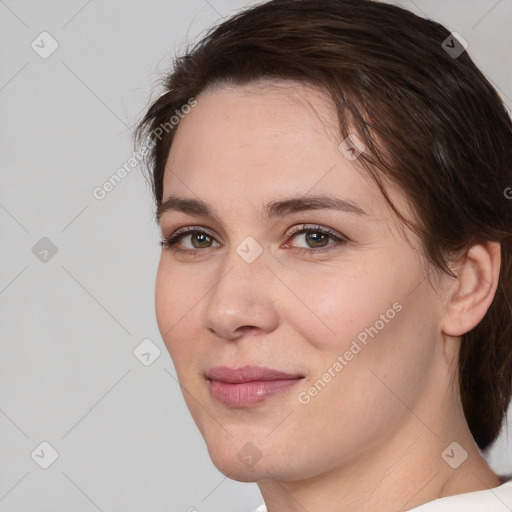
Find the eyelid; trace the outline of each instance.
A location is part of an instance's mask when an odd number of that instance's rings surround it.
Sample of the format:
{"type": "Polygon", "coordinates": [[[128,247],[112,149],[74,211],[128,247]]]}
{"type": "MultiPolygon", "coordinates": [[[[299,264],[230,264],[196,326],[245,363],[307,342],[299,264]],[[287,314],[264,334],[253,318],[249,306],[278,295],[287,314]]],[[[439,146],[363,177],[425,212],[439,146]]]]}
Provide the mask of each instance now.
{"type": "Polygon", "coordinates": [[[203,232],[212,238],[216,238],[216,236],[211,230],[200,225],[187,225],[180,228],[173,230],[169,238],[175,236],[198,232],[203,232]]]}
{"type": "Polygon", "coordinates": [[[310,224],[304,223],[296,227],[286,236],[290,237],[300,233],[307,232],[314,232],[318,231],[328,235],[335,239],[342,241],[350,241],[347,237],[340,233],[332,229],[322,225],[316,224],[310,224]]]}

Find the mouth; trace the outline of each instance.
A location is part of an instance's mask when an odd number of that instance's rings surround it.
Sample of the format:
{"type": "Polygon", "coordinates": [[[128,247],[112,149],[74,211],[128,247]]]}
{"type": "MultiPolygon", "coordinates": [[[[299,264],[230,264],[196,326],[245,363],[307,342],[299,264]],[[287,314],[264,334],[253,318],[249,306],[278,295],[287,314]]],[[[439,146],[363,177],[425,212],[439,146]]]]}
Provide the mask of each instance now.
{"type": "Polygon", "coordinates": [[[262,367],[248,366],[233,368],[219,366],[212,368],[206,372],[206,376],[212,398],[223,405],[233,408],[243,408],[259,404],[279,393],[285,392],[305,378],[305,376],[297,373],[290,373],[262,367]]]}

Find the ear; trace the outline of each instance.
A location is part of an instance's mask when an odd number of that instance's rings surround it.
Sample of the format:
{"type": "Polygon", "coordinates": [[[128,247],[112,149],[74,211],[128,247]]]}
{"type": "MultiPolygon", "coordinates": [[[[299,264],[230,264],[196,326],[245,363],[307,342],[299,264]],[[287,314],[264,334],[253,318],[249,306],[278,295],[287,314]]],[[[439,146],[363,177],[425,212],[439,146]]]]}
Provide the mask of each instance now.
{"type": "Polygon", "coordinates": [[[498,242],[485,241],[473,244],[459,261],[454,270],[457,277],[448,285],[442,325],[442,333],[451,336],[461,336],[474,328],[482,320],[493,301],[498,284],[501,261],[501,247],[498,242]]]}

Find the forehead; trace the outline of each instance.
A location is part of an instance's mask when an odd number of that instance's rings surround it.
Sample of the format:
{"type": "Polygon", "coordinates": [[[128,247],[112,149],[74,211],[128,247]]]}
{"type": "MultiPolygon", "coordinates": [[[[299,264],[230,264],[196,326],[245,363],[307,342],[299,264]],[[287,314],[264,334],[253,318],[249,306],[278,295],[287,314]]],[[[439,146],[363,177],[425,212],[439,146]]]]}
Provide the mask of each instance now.
{"type": "Polygon", "coordinates": [[[277,80],[261,79],[257,81],[241,85],[217,85],[198,96],[198,106],[203,108],[194,110],[196,121],[201,113],[201,121],[232,124],[230,137],[241,143],[268,145],[278,134],[283,142],[300,143],[309,146],[306,142],[313,135],[317,144],[321,138],[334,140],[339,136],[334,102],[326,92],[317,87],[291,80],[277,80]]]}
{"type": "MultiPolygon", "coordinates": [[[[168,195],[197,196],[210,203],[215,203],[215,197],[222,198],[226,206],[246,206],[250,203],[267,202],[285,197],[310,194],[319,195],[338,195],[358,203],[365,210],[376,217],[383,217],[388,206],[374,181],[358,163],[349,161],[339,149],[340,139],[336,110],[331,98],[318,88],[292,81],[262,81],[239,86],[219,86],[197,97],[197,105],[183,118],[178,126],[167,163],[164,178],[164,201],[168,195]]],[[[400,191],[395,191],[396,201],[400,202],[400,191]]]]}

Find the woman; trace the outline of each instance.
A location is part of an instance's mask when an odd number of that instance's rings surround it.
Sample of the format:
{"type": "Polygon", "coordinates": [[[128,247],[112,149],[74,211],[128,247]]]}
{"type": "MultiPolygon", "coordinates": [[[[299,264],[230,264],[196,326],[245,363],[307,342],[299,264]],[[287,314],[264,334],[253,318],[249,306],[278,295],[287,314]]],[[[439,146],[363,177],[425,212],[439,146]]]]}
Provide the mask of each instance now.
{"type": "Polygon", "coordinates": [[[512,125],[501,100],[467,54],[464,41],[441,26],[395,6],[363,0],[273,0],[240,13],[211,30],[196,47],[177,60],[165,83],[165,93],[152,104],[135,134],[147,155],[163,243],[156,285],[156,311],[160,332],[173,360],[186,403],[206,443],[212,461],[229,479],[257,483],[269,512],[294,511],[507,511],[512,507],[512,480],[491,470],[482,454],[498,436],[512,393],[512,202],[506,192],[512,184],[512,125]]]}

